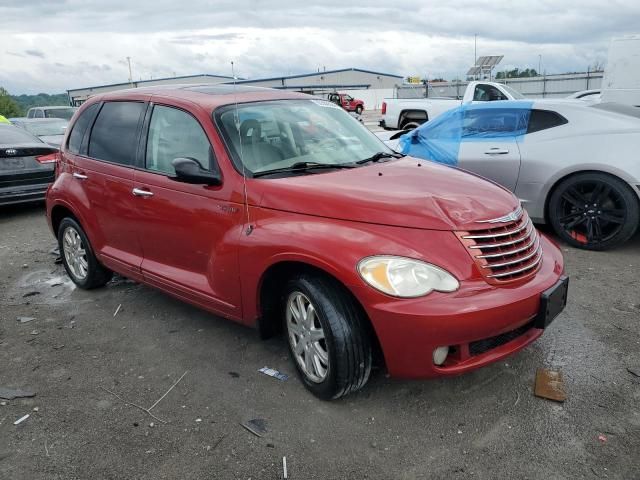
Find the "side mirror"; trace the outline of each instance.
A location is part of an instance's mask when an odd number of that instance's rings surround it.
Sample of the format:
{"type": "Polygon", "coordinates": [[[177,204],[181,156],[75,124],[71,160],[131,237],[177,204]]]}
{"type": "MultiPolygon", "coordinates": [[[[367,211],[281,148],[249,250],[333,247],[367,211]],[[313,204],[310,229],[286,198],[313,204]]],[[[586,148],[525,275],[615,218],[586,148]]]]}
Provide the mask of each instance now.
{"type": "Polygon", "coordinates": [[[219,173],[205,170],[198,161],[192,158],[177,158],[171,161],[176,173],[175,177],[170,177],[173,179],[180,182],[195,184],[203,184],[212,186],[221,185],[221,179],[219,173]]]}

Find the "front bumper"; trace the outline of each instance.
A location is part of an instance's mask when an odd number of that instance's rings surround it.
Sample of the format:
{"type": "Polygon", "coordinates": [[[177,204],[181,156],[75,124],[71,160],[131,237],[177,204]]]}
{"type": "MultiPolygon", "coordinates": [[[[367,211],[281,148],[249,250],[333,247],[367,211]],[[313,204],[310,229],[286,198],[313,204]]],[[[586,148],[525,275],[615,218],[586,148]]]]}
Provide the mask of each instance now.
{"type": "Polygon", "coordinates": [[[541,234],[541,239],[544,255],[540,269],[534,277],[524,283],[498,287],[492,286],[480,279],[462,282],[460,289],[453,293],[442,293],[434,292],[426,297],[414,299],[391,299],[385,296],[371,293],[371,288],[363,286],[357,288],[356,294],[361,300],[376,332],[383,351],[387,368],[392,376],[407,378],[425,378],[458,375],[497,361],[520,350],[541,336],[544,331],[534,323],[541,306],[541,294],[557,283],[563,272],[562,257],[557,247],[541,234]],[[433,363],[433,350],[441,346],[449,346],[452,351],[443,365],[438,366],[433,363]]]}

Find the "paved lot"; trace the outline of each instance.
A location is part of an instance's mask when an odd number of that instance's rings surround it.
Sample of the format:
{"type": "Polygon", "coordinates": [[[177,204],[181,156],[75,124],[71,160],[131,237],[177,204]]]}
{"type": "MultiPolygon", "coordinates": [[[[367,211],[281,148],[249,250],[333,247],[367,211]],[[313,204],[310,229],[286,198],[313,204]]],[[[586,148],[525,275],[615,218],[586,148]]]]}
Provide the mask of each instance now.
{"type": "Polygon", "coordinates": [[[93,292],[75,290],[49,251],[55,243],[44,221],[42,206],[0,209],[0,386],[36,390],[35,398],[11,400],[0,406],[0,479],[281,479],[282,457],[286,455],[290,479],[555,478],[640,478],[640,379],[626,369],[640,373],[640,237],[614,252],[592,253],[564,248],[571,285],[569,306],[539,341],[511,359],[457,379],[429,381],[397,381],[377,371],[364,391],[338,402],[321,402],[306,392],[295,376],[282,339],[260,342],[255,332],[200,311],[149,288],[121,280],[93,292]],[[532,395],[535,371],[542,366],[562,370],[569,399],[562,405],[532,395]],[[260,439],[242,428],[239,422],[264,418],[268,432],[260,439]],[[158,419],[108,393],[105,388],[142,407],[151,407],[186,371],[186,375],[151,411],[158,419]],[[256,372],[266,364],[292,375],[284,383],[256,372]],[[25,324],[15,320],[23,315],[36,318],[25,324]],[[31,417],[15,427],[13,422],[27,413],[31,417]]]}

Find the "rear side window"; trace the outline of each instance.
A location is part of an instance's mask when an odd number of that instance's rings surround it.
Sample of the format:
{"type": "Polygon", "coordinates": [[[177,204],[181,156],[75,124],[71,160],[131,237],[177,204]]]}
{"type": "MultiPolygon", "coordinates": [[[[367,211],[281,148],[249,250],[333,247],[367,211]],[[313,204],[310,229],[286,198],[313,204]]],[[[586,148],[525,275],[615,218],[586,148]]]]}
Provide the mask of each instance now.
{"type": "Polygon", "coordinates": [[[80,153],[83,138],[90,124],[94,117],[99,104],[96,103],[90,106],[82,112],[74,124],[68,142],[68,149],[71,153],[78,154],[80,153]]]}
{"type": "Polygon", "coordinates": [[[539,131],[556,127],[562,125],[567,124],[568,120],[556,112],[544,110],[532,110],[531,113],[527,133],[533,133],[539,131]]]}
{"type": "Polygon", "coordinates": [[[104,104],[97,117],[90,136],[88,153],[89,157],[125,165],[134,165],[138,140],[138,127],[145,105],[141,102],[109,102],[104,104]]]}
{"type": "Polygon", "coordinates": [[[41,110],[39,109],[35,111],[35,113],[34,117],[37,118],[44,118],[44,112],[41,110]]]}

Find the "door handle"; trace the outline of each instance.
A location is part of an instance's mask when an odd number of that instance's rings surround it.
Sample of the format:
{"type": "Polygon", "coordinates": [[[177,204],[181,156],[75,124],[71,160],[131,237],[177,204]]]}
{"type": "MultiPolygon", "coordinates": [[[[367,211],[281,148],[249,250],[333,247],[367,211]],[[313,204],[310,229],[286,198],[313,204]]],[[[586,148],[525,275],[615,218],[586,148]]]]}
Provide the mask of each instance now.
{"type": "Polygon", "coordinates": [[[510,150],[496,147],[492,148],[485,152],[486,155],[502,155],[509,154],[509,151],[510,150]]]}
{"type": "Polygon", "coordinates": [[[80,180],[84,180],[88,178],[87,175],[82,174],[77,172],[74,172],[73,175],[73,177],[80,180]]]}
{"type": "Polygon", "coordinates": [[[133,195],[143,197],[150,197],[154,195],[154,193],[147,190],[140,189],[138,188],[134,188],[132,191],[133,195]]]}

